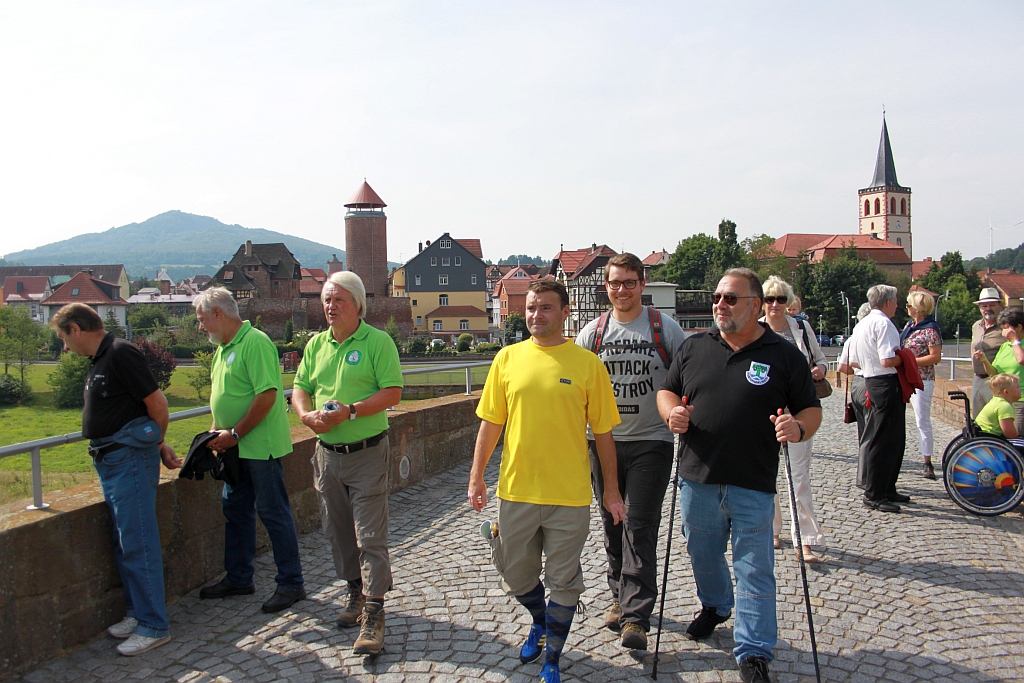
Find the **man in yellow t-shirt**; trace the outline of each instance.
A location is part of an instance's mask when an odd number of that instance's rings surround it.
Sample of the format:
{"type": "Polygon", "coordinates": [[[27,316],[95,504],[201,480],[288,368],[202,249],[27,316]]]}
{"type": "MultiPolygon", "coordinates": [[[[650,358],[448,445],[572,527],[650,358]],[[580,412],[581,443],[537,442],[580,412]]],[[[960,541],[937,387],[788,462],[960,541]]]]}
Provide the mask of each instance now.
{"type": "Polygon", "coordinates": [[[626,512],[618,487],[615,448],[611,430],[620,420],[608,372],[597,355],[568,341],[562,334],[563,324],[569,313],[569,300],[564,285],[551,279],[531,282],[526,299],[526,320],[531,339],[501,350],[491,368],[477,411],[481,421],[468,488],[469,504],[480,512],[488,500],[483,473],[504,428],[506,432],[498,484],[498,533],[490,533],[493,563],[501,576],[503,588],[529,610],[534,622],[519,655],[524,663],[537,661],[546,652],[541,682],[560,683],[559,659],[584,583],[580,557],[588,535],[592,493],[587,438],[588,421],[593,432],[605,483],[604,506],[620,524],[626,512]],[[545,585],[539,581],[543,554],[546,559],[544,571],[551,598],[545,606],[545,585]]]}

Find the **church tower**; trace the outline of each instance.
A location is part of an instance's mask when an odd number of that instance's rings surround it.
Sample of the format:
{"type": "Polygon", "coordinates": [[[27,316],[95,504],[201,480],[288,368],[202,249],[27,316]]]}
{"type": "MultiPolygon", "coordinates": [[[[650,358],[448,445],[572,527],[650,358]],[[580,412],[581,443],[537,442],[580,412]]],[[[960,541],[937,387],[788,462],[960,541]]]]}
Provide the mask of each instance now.
{"type": "Polygon", "coordinates": [[[912,248],[911,219],[911,188],[900,186],[897,177],[886,123],[883,115],[883,124],[873,180],[870,186],[859,190],[859,234],[870,235],[893,243],[903,247],[909,258],[913,259],[912,248]]]}
{"type": "Polygon", "coordinates": [[[349,270],[357,274],[362,280],[365,286],[367,298],[388,296],[387,240],[386,219],[383,209],[386,205],[376,192],[365,181],[345,205],[348,210],[345,216],[346,258],[349,270]]]}

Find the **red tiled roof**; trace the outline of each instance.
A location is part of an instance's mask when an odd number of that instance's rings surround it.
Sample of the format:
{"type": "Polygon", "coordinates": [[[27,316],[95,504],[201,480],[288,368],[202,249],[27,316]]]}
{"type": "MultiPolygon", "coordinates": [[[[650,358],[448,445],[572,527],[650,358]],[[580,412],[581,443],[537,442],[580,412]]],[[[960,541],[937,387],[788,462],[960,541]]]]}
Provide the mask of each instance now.
{"type": "Polygon", "coordinates": [[[581,261],[573,273],[567,276],[567,279],[575,278],[580,275],[587,274],[588,269],[599,259],[603,257],[608,258],[617,254],[615,251],[603,244],[601,247],[587,254],[585,258],[581,261]]]}
{"type": "Polygon", "coordinates": [[[984,280],[994,285],[1011,301],[1015,299],[1019,300],[1024,294],[1024,276],[1013,271],[995,271],[983,274],[984,280]]]}
{"type": "Polygon", "coordinates": [[[527,293],[530,285],[536,278],[529,279],[503,279],[501,282],[507,295],[523,295],[527,293]]]}
{"type": "Polygon", "coordinates": [[[588,249],[587,248],[570,251],[560,251],[555,258],[560,261],[567,277],[571,277],[599,256],[613,256],[617,253],[606,245],[601,245],[598,247],[594,246],[588,249]]]}
{"type": "Polygon", "coordinates": [[[662,264],[669,259],[671,255],[664,249],[659,252],[653,252],[642,260],[643,265],[649,265],[654,266],[662,264]]]}
{"type": "Polygon", "coordinates": [[[900,245],[868,235],[856,234],[838,234],[834,235],[819,236],[823,239],[809,248],[809,252],[821,249],[839,249],[851,246],[859,250],[901,250],[905,258],[906,253],[900,245]]]}
{"type": "Polygon", "coordinates": [[[474,306],[464,305],[459,305],[455,306],[445,306],[439,307],[426,314],[426,317],[454,317],[487,316],[487,313],[474,306]]]}
{"type": "Polygon", "coordinates": [[[919,261],[914,261],[911,265],[911,278],[914,280],[921,278],[928,273],[932,264],[935,263],[931,257],[929,257],[919,261]]]}
{"type": "Polygon", "coordinates": [[[314,279],[318,282],[322,282],[326,281],[327,275],[323,269],[319,268],[311,268],[301,267],[301,276],[304,278],[309,277],[314,279]]]}
{"type": "Polygon", "coordinates": [[[351,208],[383,208],[387,206],[379,196],[368,184],[364,179],[364,183],[360,187],[344,206],[351,208]]]}
{"type": "Polygon", "coordinates": [[[933,297],[939,296],[936,292],[932,292],[932,291],[919,285],[914,284],[909,288],[909,292],[921,291],[930,295],[933,297]]]}
{"type": "Polygon", "coordinates": [[[94,278],[83,272],[80,272],[56,289],[43,303],[49,306],[62,305],[73,303],[82,303],[90,305],[103,305],[118,304],[127,305],[126,301],[122,299],[115,300],[109,297],[97,283],[110,284],[94,278]],[[74,295],[75,289],[79,292],[74,295]]]}
{"type": "Polygon", "coordinates": [[[472,254],[478,258],[483,259],[483,255],[481,243],[480,239],[461,239],[453,238],[455,242],[459,243],[463,247],[472,254]]]}
{"type": "Polygon", "coordinates": [[[3,290],[3,301],[9,302],[41,300],[44,295],[49,284],[49,278],[45,276],[10,276],[0,282],[3,290]],[[17,283],[22,283],[22,292],[17,292],[17,283]]]}
{"type": "Polygon", "coordinates": [[[777,239],[772,246],[773,250],[789,258],[796,258],[801,251],[809,251],[812,246],[821,242],[832,235],[821,234],[795,233],[789,233],[777,239]]]}

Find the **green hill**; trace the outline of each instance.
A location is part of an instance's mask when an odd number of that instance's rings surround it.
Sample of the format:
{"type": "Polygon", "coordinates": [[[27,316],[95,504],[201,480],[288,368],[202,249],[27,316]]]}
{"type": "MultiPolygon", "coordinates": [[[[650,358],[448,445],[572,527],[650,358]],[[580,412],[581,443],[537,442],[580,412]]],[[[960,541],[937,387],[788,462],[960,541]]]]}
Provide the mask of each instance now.
{"type": "MultiPolygon", "coordinates": [[[[325,268],[334,253],[341,260],[346,260],[343,249],[268,230],[248,228],[238,225],[227,225],[211,217],[195,215],[175,210],[155,216],[144,221],[110,229],[103,232],[85,234],[32,249],[5,255],[5,261],[26,265],[123,263],[132,280],[144,276],[152,278],[161,267],[176,281],[197,274],[212,275],[247,239],[257,243],[284,242],[303,266],[325,268]]],[[[339,241],[343,240],[343,233],[340,229],[335,233],[339,241]]]]}

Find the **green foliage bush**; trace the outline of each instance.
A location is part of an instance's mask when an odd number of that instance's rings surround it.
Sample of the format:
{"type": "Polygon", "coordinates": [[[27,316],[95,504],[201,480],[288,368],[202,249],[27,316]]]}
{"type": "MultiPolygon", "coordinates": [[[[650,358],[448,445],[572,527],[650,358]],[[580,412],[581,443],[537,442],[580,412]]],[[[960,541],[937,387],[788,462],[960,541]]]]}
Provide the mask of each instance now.
{"type": "Polygon", "coordinates": [[[472,340],[472,335],[467,333],[459,335],[457,346],[457,351],[462,352],[469,351],[472,340]]]}
{"type": "Polygon", "coordinates": [[[81,408],[84,403],[84,388],[90,365],[89,358],[70,352],[61,354],[57,368],[47,379],[47,383],[52,392],[54,405],[58,408],[81,408]]]}
{"type": "Polygon", "coordinates": [[[211,371],[212,364],[215,354],[214,352],[197,351],[194,357],[196,366],[184,370],[186,378],[186,383],[197,391],[198,400],[204,400],[203,391],[212,386],[211,371]]]}
{"type": "Polygon", "coordinates": [[[421,337],[414,337],[409,340],[407,346],[407,353],[412,354],[422,354],[427,352],[427,342],[421,337]]]}
{"type": "Polygon", "coordinates": [[[12,375],[6,374],[0,374],[0,405],[15,405],[22,402],[25,402],[31,398],[31,389],[27,384],[23,385],[20,380],[12,375]]]}
{"type": "Polygon", "coordinates": [[[486,353],[497,352],[501,348],[500,344],[483,342],[482,343],[478,343],[474,350],[477,353],[483,354],[486,353]]]}
{"type": "Polygon", "coordinates": [[[285,324],[284,341],[287,343],[292,343],[294,336],[293,323],[291,319],[288,319],[285,324]]]}

